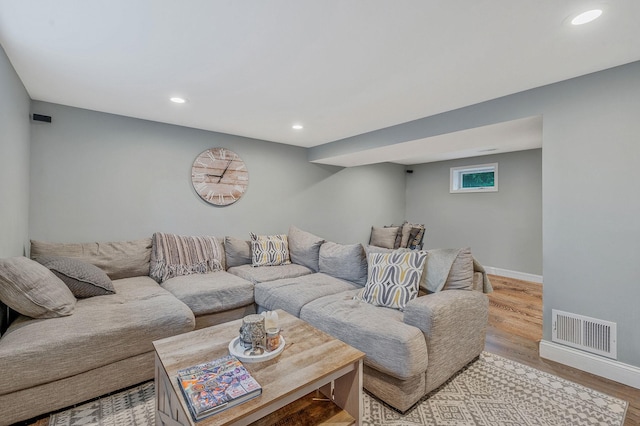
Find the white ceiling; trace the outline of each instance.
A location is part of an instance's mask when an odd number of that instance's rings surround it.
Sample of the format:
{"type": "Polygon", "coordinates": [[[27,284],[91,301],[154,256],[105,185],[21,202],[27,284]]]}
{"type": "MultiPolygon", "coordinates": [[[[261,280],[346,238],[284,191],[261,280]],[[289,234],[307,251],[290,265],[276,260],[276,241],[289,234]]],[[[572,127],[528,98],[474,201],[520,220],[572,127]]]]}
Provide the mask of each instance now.
{"type": "MultiPolygon", "coordinates": [[[[469,0],[463,1],[391,0],[192,0],[185,2],[170,0],[55,0],[0,0],[0,41],[32,99],[306,147],[315,146],[626,63],[640,60],[640,1],[542,0],[469,0]],[[566,18],[595,5],[606,10],[601,18],[588,25],[573,27],[565,23],[566,18]],[[167,101],[173,95],[189,99],[183,106],[167,101]],[[292,123],[301,123],[306,127],[300,131],[291,130],[292,123]]],[[[414,141],[427,158],[447,158],[446,144],[455,142],[444,135],[433,153],[431,144],[414,141]]],[[[415,163],[418,153],[413,149],[413,159],[400,158],[396,161],[415,163]]],[[[473,147],[452,147],[450,151],[465,151],[473,147]]]]}

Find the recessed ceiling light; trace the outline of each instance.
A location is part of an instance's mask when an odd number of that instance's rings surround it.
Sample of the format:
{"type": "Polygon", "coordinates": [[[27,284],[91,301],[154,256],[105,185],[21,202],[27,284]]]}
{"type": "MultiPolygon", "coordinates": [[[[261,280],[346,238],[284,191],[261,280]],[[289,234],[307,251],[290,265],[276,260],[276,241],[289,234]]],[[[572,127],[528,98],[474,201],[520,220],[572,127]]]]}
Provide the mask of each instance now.
{"type": "Polygon", "coordinates": [[[571,22],[572,25],[582,25],[591,22],[596,19],[602,15],[602,9],[594,9],[579,14],[572,19],[571,22]]]}
{"type": "Polygon", "coordinates": [[[292,124],[292,129],[296,130],[300,130],[304,128],[303,127],[301,124],[294,124],[293,126],[292,124]]]}
{"type": "Polygon", "coordinates": [[[187,101],[183,98],[177,97],[171,97],[170,100],[175,103],[182,104],[186,102],[187,101]]]}

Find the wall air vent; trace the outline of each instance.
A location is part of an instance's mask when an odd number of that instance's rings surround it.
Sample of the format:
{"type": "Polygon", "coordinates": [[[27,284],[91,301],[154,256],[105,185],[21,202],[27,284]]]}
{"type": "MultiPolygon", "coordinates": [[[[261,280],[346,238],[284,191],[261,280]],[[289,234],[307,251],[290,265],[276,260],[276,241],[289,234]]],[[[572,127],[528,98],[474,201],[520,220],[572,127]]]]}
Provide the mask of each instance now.
{"type": "Polygon", "coordinates": [[[552,341],[606,357],[617,359],[617,340],[616,323],[552,309],[552,341]]]}

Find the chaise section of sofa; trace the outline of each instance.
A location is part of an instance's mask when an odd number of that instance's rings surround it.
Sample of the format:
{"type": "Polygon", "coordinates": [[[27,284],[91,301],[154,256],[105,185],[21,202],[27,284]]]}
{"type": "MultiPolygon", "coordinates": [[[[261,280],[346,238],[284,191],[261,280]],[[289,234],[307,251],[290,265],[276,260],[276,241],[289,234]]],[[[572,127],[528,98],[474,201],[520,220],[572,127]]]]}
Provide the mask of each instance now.
{"type": "Polygon", "coordinates": [[[10,325],[0,340],[0,364],[11,366],[0,378],[0,424],[8,424],[59,409],[151,379],[155,374],[152,341],[193,330],[195,323],[194,315],[189,308],[148,276],[151,244],[151,238],[132,241],[97,243],[55,243],[31,241],[31,257],[35,259],[54,258],[75,259],[100,268],[109,278],[116,293],[77,299],[72,313],[54,318],[38,319],[20,315],[10,325]]]}

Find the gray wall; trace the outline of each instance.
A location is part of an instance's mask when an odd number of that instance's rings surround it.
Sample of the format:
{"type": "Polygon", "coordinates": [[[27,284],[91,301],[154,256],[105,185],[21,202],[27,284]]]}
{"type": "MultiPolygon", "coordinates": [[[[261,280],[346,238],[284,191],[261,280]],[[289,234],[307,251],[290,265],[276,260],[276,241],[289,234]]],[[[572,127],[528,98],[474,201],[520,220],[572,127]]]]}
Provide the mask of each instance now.
{"type": "Polygon", "coordinates": [[[30,237],[34,239],[62,242],[101,241],[147,237],[158,231],[185,234],[229,235],[248,238],[249,233],[286,233],[291,224],[337,242],[367,242],[371,224],[398,222],[404,218],[404,168],[398,165],[384,164],[346,169],[308,163],[306,149],[216,133],[33,101],[32,111],[54,117],[52,124],[32,124],[30,237]],[[191,166],[196,156],[206,148],[222,146],[235,151],[244,159],[250,174],[249,188],[243,198],[229,207],[216,207],[203,202],[195,192],[191,183],[191,166]]]}
{"type": "Polygon", "coordinates": [[[407,220],[426,224],[425,248],[470,246],[474,255],[483,265],[542,276],[542,149],[525,151],[410,166],[414,173],[406,175],[407,220]],[[482,193],[450,193],[450,168],[498,162],[499,191],[482,193]]]}
{"type": "Polygon", "coordinates": [[[18,256],[24,254],[24,246],[28,238],[29,182],[29,158],[30,136],[29,114],[30,98],[23,85],[9,61],[2,47],[0,47],[0,100],[0,257],[18,256]]]}
{"type": "Polygon", "coordinates": [[[560,91],[546,107],[543,124],[543,233],[544,279],[544,339],[551,340],[551,309],[555,308],[616,322],[618,326],[618,360],[640,367],[640,191],[638,187],[640,175],[640,61],[626,66],[568,81],[559,87],[560,91]]]}
{"type": "Polygon", "coordinates": [[[343,145],[333,143],[310,150],[309,159],[316,160],[372,147],[521,118],[543,115],[543,148],[542,153],[543,187],[543,246],[544,304],[543,339],[551,341],[551,309],[558,309],[615,322],[618,326],[618,360],[640,367],[640,310],[638,306],[640,294],[640,199],[636,186],[640,179],[640,119],[640,61],[626,65],[504,97],[345,140],[343,145]]]}

